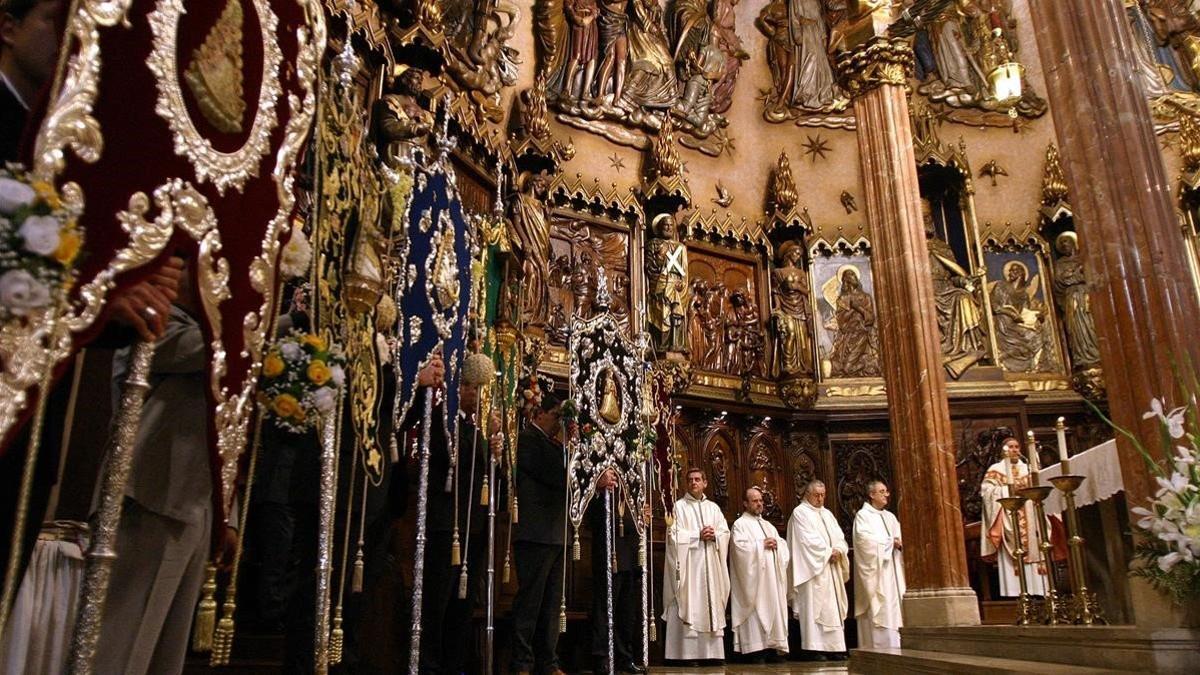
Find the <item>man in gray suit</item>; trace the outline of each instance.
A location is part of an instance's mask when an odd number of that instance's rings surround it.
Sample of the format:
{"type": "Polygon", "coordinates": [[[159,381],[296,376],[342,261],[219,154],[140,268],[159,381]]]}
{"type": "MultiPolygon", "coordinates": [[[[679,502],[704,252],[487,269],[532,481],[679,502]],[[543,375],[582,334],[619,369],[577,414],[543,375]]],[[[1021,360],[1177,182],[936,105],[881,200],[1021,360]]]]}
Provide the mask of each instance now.
{"type": "MultiPolygon", "coordinates": [[[[205,565],[209,558],[214,514],[211,459],[208,441],[209,402],[206,397],[206,351],[203,333],[193,315],[194,299],[186,272],[179,299],[171,308],[165,334],[158,341],[151,367],[150,388],[144,407],[117,537],[117,558],[114,564],[95,665],[96,673],[121,673],[125,675],[181,673],[186,656],[192,618],[201,590],[205,565]]],[[[114,358],[114,387],[126,378],[129,349],[119,351],[114,358]]],[[[236,538],[232,528],[223,533],[220,549],[226,560],[236,538]]]]}

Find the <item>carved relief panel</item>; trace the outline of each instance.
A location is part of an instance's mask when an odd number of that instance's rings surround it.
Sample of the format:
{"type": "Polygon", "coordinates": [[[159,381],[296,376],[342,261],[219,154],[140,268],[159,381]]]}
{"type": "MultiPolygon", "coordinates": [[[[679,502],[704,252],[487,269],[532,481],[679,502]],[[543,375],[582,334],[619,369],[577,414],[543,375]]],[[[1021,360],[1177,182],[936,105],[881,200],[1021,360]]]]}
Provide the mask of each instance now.
{"type": "Polygon", "coordinates": [[[858,439],[829,440],[836,467],[836,485],[827,485],[827,508],[833,508],[848,538],[854,517],[866,499],[868,483],[874,480],[882,480],[887,483],[893,495],[891,504],[893,509],[901,497],[902,488],[893,483],[888,439],[884,437],[858,439]]]}
{"type": "Polygon", "coordinates": [[[792,500],[793,493],[791,472],[786,469],[787,465],[777,436],[767,429],[760,427],[752,430],[748,448],[747,474],[746,487],[757,487],[762,492],[764,500],[764,509],[763,516],[778,526],[784,525],[793,505],[792,500]]]}
{"type": "Polygon", "coordinates": [[[702,436],[703,442],[700,465],[706,472],[708,479],[707,496],[717,503],[727,515],[739,507],[730,499],[731,492],[730,479],[737,457],[737,448],[736,439],[730,428],[714,425],[702,436]]]}
{"type": "Polygon", "coordinates": [[[578,220],[556,217],[551,220],[549,275],[550,304],[547,332],[550,343],[565,344],[567,330],[572,316],[577,315],[585,319],[593,316],[598,284],[605,281],[611,298],[610,311],[628,333],[630,308],[632,301],[629,262],[630,256],[629,233],[621,228],[578,220]]]}
{"type": "Polygon", "coordinates": [[[1000,460],[1002,441],[1009,436],[1018,436],[1018,421],[1014,416],[993,418],[962,418],[953,420],[956,443],[956,466],[960,505],[964,523],[978,522],[982,516],[980,489],[983,478],[989,466],[1000,460]]]}
{"type": "Polygon", "coordinates": [[[815,479],[824,480],[825,472],[823,468],[820,456],[820,437],[816,432],[804,431],[793,429],[784,434],[783,441],[790,467],[793,487],[792,500],[793,507],[799,503],[802,498],[802,492],[809,482],[815,479]]]}
{"type": "Polygon", "coordinates": [[[764,321],[754,263],[696,249],[689,252],[689,280],[692,292],[688,318],[688,333],[693,367],[740,377],[764,375],[764,321]]]}
{"type": "Polygon", "coordinates": [[[819,240],[812,248],[812,263],[818,357],[822,380],[846,378],[880,378],[881,369],[876,309],[868,243],[861,240],[854,245],[840,240],[834,246],[819,240]]]}
{"type": "Polygon", "coordinates": [[[1061,373],[1065,370],[1063,352],[1058,334],[1057,319],[1052,305],[1050,279],[1046,262],[1047,244],[1027,227],[1021,231],[1010,228],[985,234],[984,253],[987,272],[987,296],[990,303],[999,365],[1007,372],[1021,374],[1040,374],[1061,373]]]}

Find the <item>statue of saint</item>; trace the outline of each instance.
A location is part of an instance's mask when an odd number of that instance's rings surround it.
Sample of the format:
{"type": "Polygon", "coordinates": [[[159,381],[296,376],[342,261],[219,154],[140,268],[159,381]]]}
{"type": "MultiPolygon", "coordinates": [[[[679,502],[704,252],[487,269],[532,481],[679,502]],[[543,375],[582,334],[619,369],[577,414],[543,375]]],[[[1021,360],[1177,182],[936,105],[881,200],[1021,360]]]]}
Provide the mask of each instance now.
{"type": "Polygon", "coordinates": [[[606,370],[602,376],[603,382],[603,389],[598,413],[600,417],[610,424],[615,424],[619,422],[621,418],[621,409],[616,380],[612,372],[606,370]]]}
{"type": "Polygon", "coordinates": [[[548,319],[550,302],[548,280],[550,276],[549,260],[550,252],[549,226],[545,201],[549,179],[543,174],[524,172],[518,178],[516,186],[518,191],[513,210],[512,221],[515,235],[513,239],[523,260],[521,281],[523,285],[520,316],[522,321],[530,325],[543,326],[548,319]]]}
{"type": "Polygon", "coordinates": [[[976,295],[975,277],[958,263],[952,249],[935,231],[932,216],[926,201],[922,200],[928,251],[944,365],[948,373],[956,379],[986,353],[986,334],[980,300],[976,295]]]}
{"type": "Polygon", "coordinates": [[[656,228],[658,236],[649,242],[646,262],[650,293],[648,305],[648,320],[656,348],[662,351],[686,352],[687,348],[686,312],[688,307],[688,262],[686,245],[678,241],[674,216],[665,213],[657,215],[652,222],[652,228],[656,228]]]}
{"type": "Polygon", "coordinates": [[[768,40],[768,59],[775,88],[767,103],[768,110],[782,111],[794,109],[809,113],[834,111],[846,108],[846,101],[839,96],[828,54],[829,26],[826,17],[825,3],[821,0],[771,0],[760,12],[755,24],[768,40]]]}
{"type": "Polygon", "coordinates": [[[1057,365],[1054,361],[1044,303],[1037,299],[1038,278],[1030,279],[1028,268],[1019,260],[1011,260],[1003,266],[1003,280],[992,282],[990,286],[990,296],[995,323],[995,327],[1001,365],[1011,372],[1044,372],[1053,370],[1057,365]]]}
{"type": "Polygon", "coordinates": [[[831,350],[831,377],[878,377],[881,373],[876,333],[876,315],[872,297],[863,290],[858,269],[850,265],[840,268],[837,279],[841,282],[834,304],[834,322],[829,328],[836,331],[831,350]]]}
{"type": "Polygon", "coordinates": [[[1062,312],[1070,354],[1075,367],[1088,367],[1100,364],[1100,356],[1095,325],[1091,309],[1083,266],[1077,251],[1077,238],[1074,232],[1064,232],[1056,238],[1055,245],[1060,256],[1055,263],[1053,285],[1055,297],[1062,312]]]}
{"type": "Polygon", "coordinates": [[[629,16],[627,12],[628,0],[601,0],[600,5],[599,25],[601,50],[604,55],[601,63],[596,96],[597,102],[615,105],[621,100],[627,68],[629,43],[628,34],[629,16]],[[609,92],[610,80],[612,84],[610,97],[609,92]]]}
{"type": "Polygon", "coordinates": [[[374,105],[375,134],[381,157],[390,168],[396,169],[409,158],[414,150],[422,146],[425,138],[433,128],[434,120],[430,112],[421,107],[419,100],[425,73],[422,69],[400,65],[394,74],[390,92],[379,98],[374,105]]]}
{"type": "Polygon", "coordinates": [[[664,32],[662,11],[656,0],[631,0],[632,11],[628,32],[629,71],[624,90],[624,97],[636,105],[648,108],[668,108],[679,98],[678,84],[675,74],[675,63],[664,32]]]}
{"type": "Polygon", "coordinates": [[[599,34],[597,20],[599,9],[595,0],[565,0],[564,9],[570,30],[569,53],[567,57],[565,81],[565,95],[579,100],[589,98],[597,65],[598,45],[599,34]],[[575,83],[577,76],[580,80],[579,85],[575,83]]]}
{"type": "Polygon", "coordinates": [[[775,374],[779,376],[811,375],[813,370],[812,359],[812,347],[809,330],[810,304],[810,285],[808,276],[801,263],[804,252],[799,242],[789,241],[780,246],[779,265],[772,273],[773,286],[772,290],[775,306],[771,315],[776,334],[775,374]]]}

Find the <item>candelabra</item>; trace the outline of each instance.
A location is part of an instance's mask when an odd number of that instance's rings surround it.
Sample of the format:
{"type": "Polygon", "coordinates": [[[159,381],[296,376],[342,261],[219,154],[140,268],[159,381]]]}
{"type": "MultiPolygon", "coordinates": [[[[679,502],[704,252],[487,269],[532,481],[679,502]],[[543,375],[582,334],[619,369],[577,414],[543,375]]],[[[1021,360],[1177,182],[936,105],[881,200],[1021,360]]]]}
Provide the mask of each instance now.
{"type": "Polygon", "coordinates": [[[1056,625],[1069,619],[1069,611],[1057,592],[1053,558],[1053,545],[1049,536],[1043,502],[1054,490],[1049,486],[1034,486],[1018,490],[1018,494],[1031,502],[1034,506],[1042,563],[1046,569],[1046,594],[1040,609],[1039,618],[1041,622],[1050,625],[1056,625]]]}
{"type": "Polygon", "coordinates": [[[1013,563],[1018,575],[1020,591],[1016,624],[1021,625],[1028,625],[1036,621],[1037,615],[1032,599],[1029,595],[1025,561],[1026,550],[1024,540],[1021,534],[1019,514],[1026,501],[1024,496],[1012,496],[998,499],[1009,517],[1014,535],[1014,540],[1012,553],[1013,563]]]}
{"type": "Polygon", "coordinates": [[[1054,486],[1063,493],[1065,501],[1068,533],[1070,579],[1072,590],[1071,598],[1065,603],[1072,623],[1087,625],[1107,623],[1094,593],[1088,589],[1084,564],[1083,544],[1074,494],[1085,479],[1085,476],[1066,474],[1069,469],[1067,462],[1062,462],[1064,474],[1050,479],[1054,486]]]}

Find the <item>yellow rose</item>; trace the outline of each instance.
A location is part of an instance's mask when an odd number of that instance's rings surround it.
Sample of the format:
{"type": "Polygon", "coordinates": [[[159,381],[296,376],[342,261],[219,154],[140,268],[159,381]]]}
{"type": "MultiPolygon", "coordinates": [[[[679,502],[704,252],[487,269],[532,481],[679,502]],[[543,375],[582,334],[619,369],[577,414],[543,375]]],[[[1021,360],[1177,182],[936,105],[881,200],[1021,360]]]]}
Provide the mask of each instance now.
{"type": "Polygon", "coordinates": [[[61,232],[60,237],[59,245],[52,255],[60,264],[66,266],[73,262],[78,254],[83,240],[76,229],[66,229],[61,232]]]}
{"type": "Polygon", "coordinates": [[[263,367],[263,374],[269,378],[274,378],[283,373],[285,366],[283,361],[279,354],[275,352],[270,352],[264,360],[263,367]]]}
{"type": "Polygon", "coordinates": [[[272,409],[276,415],[283,418],[303,416],[303,410],[296,398],[289,394],[284,393],[277,396],[272,403],[272,409]]]}
{"type": "Polygon", "coordinates": [[[61,200],[56,190],[50,183],[43,181],[33,181],[31,186],[37,194],[51,209],[56,210],[62,208],[61,200]]]}
{"type": "Polygon", "coordinates": [[[322,386],[331,378],[331,372],[324,361],[318,360],[314,360],[309,365],[307,369],[307,376],[312,383],[318,386],[322,386]]]}
{"type": "Polygon", "coordinates": [[[318,335],[312,334],[307,334],[302,337],[302,342],[313,347],[318,351],[325,351],[327,346],[325,340],[318,335]]]}

